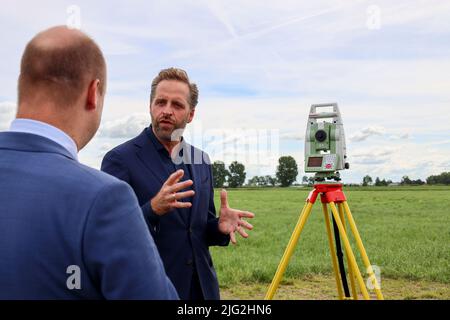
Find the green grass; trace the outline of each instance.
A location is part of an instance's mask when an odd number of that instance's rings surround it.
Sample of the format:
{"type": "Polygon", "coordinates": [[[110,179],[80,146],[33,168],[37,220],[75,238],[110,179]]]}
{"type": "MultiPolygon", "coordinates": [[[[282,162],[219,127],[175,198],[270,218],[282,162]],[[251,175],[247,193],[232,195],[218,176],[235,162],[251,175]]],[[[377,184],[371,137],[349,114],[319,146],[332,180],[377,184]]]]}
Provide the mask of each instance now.
{"type": "MultiPolygon", "coordinates": [[[[450,299],[450,286],[442,283],[423,280],[417,281],[402,279],[382,278],[381,286],[384,298],[390,300],[435,299],[446,300],[450,299]]],[[[337,299],[337,293],[335,281],[333,275],[310,275],[292,281],[290,284],[284,284],[278,288],[277,292],[274,299],[281,300],[305,300],[309,299],[320,300],[324,300],[337,299]]],[[[268,285],[259,283],[231,286],[221,290],[221,299],[232,300],[242,299],[249,300],[259,300],[264,298],[268,285]]],[[[374,292],[369,290],[372,299],[376,299],[374,292]]],[[[359,294],[359,299],[364,298],[359,294]]]]}
{"type": "MultiPolygon", "coordinates": [[[[450,280],[450,187],[408,187],[364,188],[353,187],[345,189],[348,202],[360,233],[371,263],[381,268],[381,277],[403,281],[430,281],[443,284],[448,287],[450,280]]],[[[248,239],[238,238],[238,245],[231,247],[211,247],[214,263],[222,290],[237,285],[267,285],[271,281],[297,221],[305,200],[311,188],[256,188],[254,189],[228,189],[230,207],[254,212],[256,217],[250,221],[255,226],[248,239]]],[[[297,280],[310,276],[323,275],[327,276],[333,274],[321,203],[317,201],[302,233],[295,252],[283,279],[283,284],[294,284],[297,280]]],[[[219,207],[218,189],[216,191],[216,206],[219,207]]],[[[362,260],[357,256],[362,271],[362,260]]]]}

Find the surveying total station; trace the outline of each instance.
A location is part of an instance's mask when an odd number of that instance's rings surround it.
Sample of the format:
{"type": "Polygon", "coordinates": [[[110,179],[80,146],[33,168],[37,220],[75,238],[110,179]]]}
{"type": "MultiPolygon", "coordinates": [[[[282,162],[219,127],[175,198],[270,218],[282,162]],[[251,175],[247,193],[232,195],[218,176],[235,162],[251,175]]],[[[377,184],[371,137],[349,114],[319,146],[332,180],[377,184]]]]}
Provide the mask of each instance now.
{"type": "Polygon", "coordinates": [[[305,172],[315,172],[313,189],[308,196],[304,207],[281,260],[271,284],[264,299],[273,299],[297,244],[301,233],[319,195],[321,200],[331,257],[339,299],[352,299],[357,300],[360,292],[363,298],[369,300],[370,296],[360,271],[347,234],[346,218],[366,269],[377,299],[382,300],[383,296],[381,292],[380,286],[366,252],[342,188],[339,170],[349,169],[346,152],[345,138],[342,120],[337,103],[317,104],[311,106],[305,138],[305,172]],[[341,244],[341,237],[343,242],[351,291],[349,289],[341,244]],[[333,234],[330,219],[330,214],[333,225],[333,234]],[[331,214],[327,211],[330,206],[331,214]]]}

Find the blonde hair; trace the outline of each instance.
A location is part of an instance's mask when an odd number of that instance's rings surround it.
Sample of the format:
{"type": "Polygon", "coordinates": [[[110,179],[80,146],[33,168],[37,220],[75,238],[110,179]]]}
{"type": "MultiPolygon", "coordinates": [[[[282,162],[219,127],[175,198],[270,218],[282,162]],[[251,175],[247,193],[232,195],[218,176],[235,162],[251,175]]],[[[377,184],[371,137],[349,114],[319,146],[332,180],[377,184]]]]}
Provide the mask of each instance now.
{"type": "Polygon", "coordinates": [[[188,102],[191,108],[195,108],[198,102],[198,98],[199,92],[196,84],[190,82],[188,77],[187,72],[181,69],[172,67],[172,68],[163,69],[159,73],[153,80],[151,86],[150,105],[154,99],[157,86],[161,81],[166,80],[174,80],[182,82],[187,84],[189,88],[189,97],[188,102]]]}

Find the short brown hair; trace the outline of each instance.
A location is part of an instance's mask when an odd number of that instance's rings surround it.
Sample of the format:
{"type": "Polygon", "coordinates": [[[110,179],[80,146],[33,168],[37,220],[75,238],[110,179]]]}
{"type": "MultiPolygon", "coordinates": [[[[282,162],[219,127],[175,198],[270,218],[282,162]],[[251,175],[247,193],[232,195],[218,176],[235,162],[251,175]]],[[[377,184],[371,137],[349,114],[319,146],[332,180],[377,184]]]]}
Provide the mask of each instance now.
{"type": "Polygon", "coordinates": [[[153,79],[151,87],[150,104],[151,104],[155,96],[157,86],[161,81],[166,80],[175,80],[180,81],[187,84],[189,88],[189,97],[188,101],[191,108],[195,108],[198,102],[198,98],[199,92],[196,84],[190,82],[188,77],[187,72],[181,69],[171,67],[173,68],[169,68],[161,70],[158,75],[153,79]]]}
{"type": "Polygon", "coordinates": [[[68,44],[57,46],[47,46],[39,44],[39,34],[28,43],[23,54],[21,62],[21,68],[18,86],[18,97],[19,103],[25,97],[31,95],[38,89],[46,89],[54,103],[69,105],[73,104],[82,92],[86,85],[86,81],[93,79],[100,79],[99,91],[102,95],[106,88],[106,64],[102,52],[96,43],[90,38],[84,34],[72,40],[68,44]]]}

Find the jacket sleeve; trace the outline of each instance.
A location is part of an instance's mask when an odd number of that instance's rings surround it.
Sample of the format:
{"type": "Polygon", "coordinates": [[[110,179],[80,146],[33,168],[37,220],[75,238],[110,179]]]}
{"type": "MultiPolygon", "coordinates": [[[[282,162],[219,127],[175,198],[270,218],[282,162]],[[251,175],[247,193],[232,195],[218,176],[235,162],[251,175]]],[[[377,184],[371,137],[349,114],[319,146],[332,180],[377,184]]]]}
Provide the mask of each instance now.
{"type": "Polygon", "coordinates": [[[178,299],[176,291],[166,274],[157,249],[151,236],[144,223],[142,214],[132,189],[126,183],[116,182],[104,187],[97,195],[90,209],[85,226],[83,238],[83,256],[89,275],[94,282],[99,284],[99,288],[106,299],[178,299]]]}
{"type": "MultiPolygon", "coordinates": [[[[107,153],[103,159],[101,166],[101,170],[115,177],[128,183],[132,187],[129,171],[127,167],[120,156],[118,152],[112,150],[107,153]]],[[[156,214],[153,211],[150,204],[150,198],[141,208],[143,214],[150,231],[154,235],[158,227],[160,217],[156,214]]]]}
{"type": "Polygon", "coordinates": [[[214,203],[214,193],[213,182],[212,167],[208,164],[209,177],[210,183],[210,194],[208,211],[207,228],[207,238],[208,246],[227,246],[230,241],[230,236],[224,234],[219,231],[218,224],[219,219],[216,216],[216,211],[214,203]]]}

